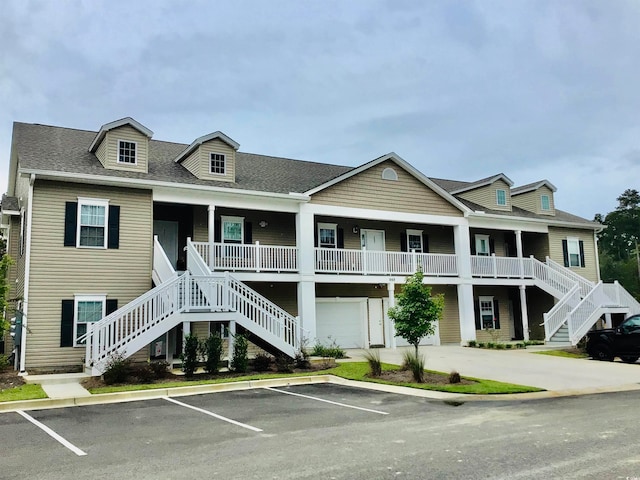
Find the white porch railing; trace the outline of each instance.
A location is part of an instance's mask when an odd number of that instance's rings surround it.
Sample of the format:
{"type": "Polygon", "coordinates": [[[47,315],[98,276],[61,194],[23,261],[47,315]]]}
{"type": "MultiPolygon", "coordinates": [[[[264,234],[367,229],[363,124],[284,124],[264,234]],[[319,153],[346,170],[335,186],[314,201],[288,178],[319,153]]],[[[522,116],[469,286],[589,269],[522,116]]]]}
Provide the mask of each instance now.
{"type": "Polygon", "coordinates": [[[315,270],[319,273],[340,273],[370,275],[411,275],[419,269],[427,276],[458,276],[457,256],[453,254],[439,254],[407,252],[369,251],[365,248],[361,249],[340,249],[315,247],[315,270]]]}
{"type": "Polygon", "coordinates": [[[549,312],[543,314],[544,321],[542,325],[545,331],[545,341],[550,341],[551,337],[559,330],[562,325],[566,323],[567,317],[572,310],[580,303],[580,292],[579,285],[575,284],[554,306],[549,312]]]}
{"type": "Polygon", "coordinates": [[[530,279],[533,277],[532,258],[507,257],[501,257],[494,254],[490,256],[479,256],[477,255],[471,256],[471,268],[472,276],[476,277],[491,278],[525,278],[530,279]]]}
{"type": "Polygon", "coordinates": [[[581,276],[569,269],[557,263],[547,256],[545,262],[548,267],[553,270],[559,272],[563,275],[572,279],[580,286],[580,292],[582,296],[587,295],[595,285],[594,283],[581,276]]]}
{"type": "Polygon", "coordinates": [[[158,237],[154,235],[154,242],[153,265],[152,278],[155,284],[159,285],[177,276],[177,274],[158,240],[158,237]]]}
{"type": "Polygon", "coordinates": [[[233,244],[213,243],[213,255],[211,255],[210,243],[204,242],[191,242],[195,248],[212,271],[252,271],[259,272],[263,271],[294,272],[298,270],[297,256],[297,246],[283,246],[261,245],[258,241],[253,244],[233,244]]]}

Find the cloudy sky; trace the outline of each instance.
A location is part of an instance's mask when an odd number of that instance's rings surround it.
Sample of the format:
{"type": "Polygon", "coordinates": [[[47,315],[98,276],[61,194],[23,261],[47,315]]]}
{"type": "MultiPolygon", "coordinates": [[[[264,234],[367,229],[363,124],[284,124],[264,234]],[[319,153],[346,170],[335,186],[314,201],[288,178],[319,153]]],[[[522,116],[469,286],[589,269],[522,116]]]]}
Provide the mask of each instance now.
{"type": "Polygon", "coordinates": [[[105,123],[130,115],[153,131],[155,139],[186,143],[219,129],[241,144],[240,151],[356,166],[393,150],[428,176],[471,181],[502,172],[519,185],[546,178],[557,186],[556,206],[587,218],[615,209],[617,196],[627,188],[640,188],[640,2],[635,0],[583,1],[416,1],[396,0],[303,1],[293,0],[249,1],[72,1],[3,0],[0,10],[0,187],[5,189],[13,120],[95,130],[105,123]]]}

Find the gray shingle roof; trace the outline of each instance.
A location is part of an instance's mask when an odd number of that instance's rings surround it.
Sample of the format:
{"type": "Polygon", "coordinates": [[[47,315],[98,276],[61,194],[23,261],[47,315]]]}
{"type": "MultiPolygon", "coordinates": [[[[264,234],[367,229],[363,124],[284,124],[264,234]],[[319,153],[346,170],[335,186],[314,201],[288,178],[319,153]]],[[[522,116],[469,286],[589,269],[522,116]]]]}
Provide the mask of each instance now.
{"type": "Polygon", "coordinates": [[[3,193],[0,206],[1,210],[5,212],[10,211],[18,212],[20,209],[19,200],[17,197],[9,196],[3,193]]]}
{"type": "Polygon", "coordinates": [[[153,140],[149,141],[149,173],[139,173],[105,169],[94,154],[87,150],[98,132],[15,122],[14,127],[13,140],[22,168],[94,175],[141,179],[166,182],[179,183],[278,193],[303,192],[328,181],[351,170],[351,167],[236,152],[236,183],[203,180],[199,180],[185,168],[172,160],[189,145],[153,140]]]}

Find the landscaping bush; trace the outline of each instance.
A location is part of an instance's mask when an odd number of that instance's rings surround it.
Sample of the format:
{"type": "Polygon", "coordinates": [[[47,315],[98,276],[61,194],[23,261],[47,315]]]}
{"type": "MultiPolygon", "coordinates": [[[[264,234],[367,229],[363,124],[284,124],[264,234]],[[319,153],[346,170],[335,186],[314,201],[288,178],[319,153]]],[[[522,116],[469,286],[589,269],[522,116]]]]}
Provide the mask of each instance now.
{"type": "Polygon", "coordinates": [[[182,363],[182,370],[185,374],[186,377],[192,377],[194,374],[197,367],[199,343],[197,336],[189,334],[184,337],[183,353],[180,356],[182,363]]]}
{"type": "Polygon", "coordinates": [[[284,354],[280,354],[275,357],[275,362],[276,370],[281,373],[292,373],[294,365],[294,359],[284,354]]]}
{"type": "Polygon", "coordinates": [[[130,372],[130,361],[124,357],[124,355],[116,353],[111,355],[108,359],[105,365],[105,370],[102,376],[105,384],[109,385],[117,383],[121,383],[125,382],[130,372]]]}
{"type": "Polygon", "coordinates": [[[253,361],[253,367],[255,371],[262,372],[269,371],[271,366],[272,361],[272,357],[270,355],[263,353],[257,353],[253,361]]]}
{"type": "Polygon", "coordinates": [[[223,353],[223,342],[222,338],[218,332],[214,332],[205,340],[204,340],[200,346],[201,354],[204,360],[204,370],[208,373],[218,373],[220,361],[223,353]]]}
{"type": "Polygon", "coordinates": [[[137,383],[150,383],[156,379],[154,371],[151,369],[150,364],[135,364],[130,366],[129,376],[135,377],[137,383]]]}
{"type": "Polygon", "coordinates": [[[471,347],[476,347],[477,345],[477,341],[475,340],[471,340],[468,342],[468,346],[471,347]]]}
{"type": "Polygon", "coordinates": [[[160,379],[164,378],[168,375],[169,371],[169,365],[168,361],[161,361],[154,361],[150,362],[149,367],[153,374],[154,379],[160,379]]]}
{"type": "Polygon", "coordinates": [[[315,344],[311,353],[312,356],[329,357],[339,359],[346,357],[346,352],[338,346],[335,340],[332,340],[330,336],[329,338],[331,342],[327,347],[319,342],[315,344]]]}
{"type": "Polygon", "coordinates": [[[302,348],[301,351],[297,352],[294,361],[295,367],[301,369],[309,369],[311,365],[309,360],[308,358],[309,356],[302,348]]]}
{"type": "Polygon", "coordinates": [[[233,353],[230,367],[234,371],[243,373],[248,371],[249,362],[248,357],[248,339],[246,335],[241,334],[237,334],[234,336],[233,353]]]}
{"type": "Polygon", "coordinates": [[[403,358],[404,359],[403,364],[406,368],[412,372],[414,381],[417,383],[424,383],[424,374],[425,360],[423,355],[419,355],[412,351],[406,351],[403,358]]]}
{"type": "Polygon", "coordinates": [[[456,384],[461,382],[461,378],[459,373],[456,371],[452,371],[449,376],[449,383],[452,384],[456,384]]]}
{"type": "Polygon", "coordinates": [[[8,356],[4,354],[0,354],[0,372],[1,372],[8,368],[10,364],[8,356]]]}
{"type": "Polygon", "coordinates": [[[376,378],[374,377],[379,377],[382,373],[382,364],[380,358],[380,354],[378,350],[367,350],[364,356],[368,363],[370,370],[370,376],[376,378]]]}

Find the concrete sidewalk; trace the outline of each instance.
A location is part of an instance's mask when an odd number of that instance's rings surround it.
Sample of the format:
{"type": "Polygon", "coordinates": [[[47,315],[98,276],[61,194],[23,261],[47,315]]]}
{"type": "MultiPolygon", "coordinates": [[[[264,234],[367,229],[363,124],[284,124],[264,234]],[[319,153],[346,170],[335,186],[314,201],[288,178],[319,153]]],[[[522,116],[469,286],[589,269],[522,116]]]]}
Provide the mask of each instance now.
{"type": "MultiPolygon", "coordinates": [[[[552,391],[605,389],[610,390],[616,387],[627,388],[632,384],[640,385],[640,364],[626,364],[619,361],[613,362],[604,362],[586,359],[577,359],[535,354],[535,351],[550,350],[550,347],[530,347],[514,350],[494,350],[455,346],[426,346],[418,350],[426,357],[425,368],[448,373],[454,370],[464,376],[493,380],[536,387],[552,391]]],[[[399,365],[403,364],[403,355],[408,350],[413,350],[413,347],[400,347],[396,349],[379,349],[382,362],[399,365]]],[[[364,360],[364,350],[348,350],[348,355],[355,360],[364,360]]]]}
{"type": "Polygon", "coordinates": [[[30,375],[23,377],[26,383],[31,384],[39,384],[50,399],[67,399],[91,396],[91,393],[84,388],[80,383],[85,378],[89,378],[89,375],[84,373],[71,373],[67,374],[30,375]]]}

